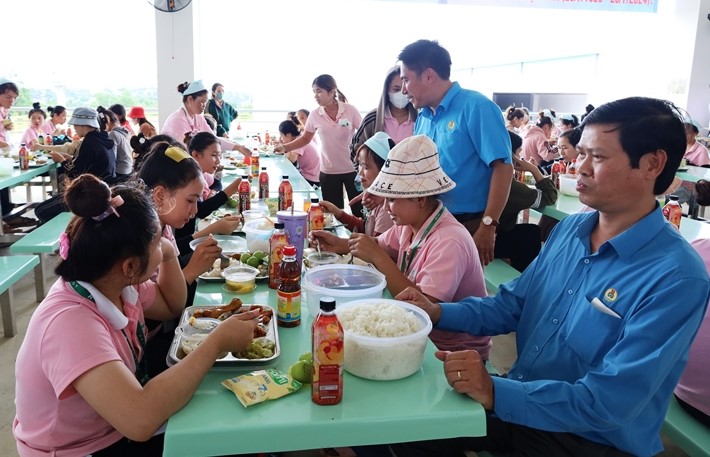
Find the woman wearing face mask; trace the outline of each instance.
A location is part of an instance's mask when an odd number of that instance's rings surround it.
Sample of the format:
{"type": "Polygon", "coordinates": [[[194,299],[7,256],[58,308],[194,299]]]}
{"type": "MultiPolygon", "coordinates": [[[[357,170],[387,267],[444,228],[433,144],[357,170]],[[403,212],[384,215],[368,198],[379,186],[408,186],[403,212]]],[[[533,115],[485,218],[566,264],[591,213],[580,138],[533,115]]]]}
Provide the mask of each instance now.
{"type": "Polygon", "coordinates": [[[223,99],[224,93],[224,86],[219,83],[214,83],[212,86],[212,97],[208,102],[205,113],[209,113],[217,122],[216,135],[219,137],[223,137],[228,138],[231,123],[238,118],[238,111],[223,99]]]}
{"type": "Polygon", "coordinates": [[[352,138],[350,148],[352,161],[357,164],[357,152],[362,144],[379,131],[384,131],[396,143],[412,135],[418,112],[401,91],[402,85],[399,66],[395,66],[388,71],[384,84],[379,106],[366,114],[360,127],[352,138]]]}

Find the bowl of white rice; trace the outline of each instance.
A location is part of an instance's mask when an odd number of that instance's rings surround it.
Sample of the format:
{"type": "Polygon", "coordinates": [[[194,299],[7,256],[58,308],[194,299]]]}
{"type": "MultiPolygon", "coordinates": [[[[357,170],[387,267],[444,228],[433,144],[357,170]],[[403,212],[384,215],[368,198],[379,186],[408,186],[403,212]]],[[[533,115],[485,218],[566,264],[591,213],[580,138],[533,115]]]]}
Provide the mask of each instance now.
{"type": "Polygon", "coordinates": [[[428,315],[418,307],[402,301],[377,298],[351,301],[336,305],[336,313],[344,329],[344,367],[346,371],[359,377],[374,380],[397,380],[411,375],[421,369],[428,337],[433,325],[428,315]]]}

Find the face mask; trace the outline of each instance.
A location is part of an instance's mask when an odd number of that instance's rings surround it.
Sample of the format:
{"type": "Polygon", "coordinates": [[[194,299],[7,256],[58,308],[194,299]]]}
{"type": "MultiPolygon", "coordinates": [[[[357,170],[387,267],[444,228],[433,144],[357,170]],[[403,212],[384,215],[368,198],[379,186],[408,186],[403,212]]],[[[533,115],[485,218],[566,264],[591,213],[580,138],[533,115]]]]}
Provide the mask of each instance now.
{"type": "Polygon", "coordinates": [[[406,107],[409,102],[409,100],[406,95],[404,95],[401,91],[395,93],[389,92],[389,98],[390,102],[396,107],[400,109],[406,107]]]}
{"type": "Polygon", "coordinates": [[[215,93],[215,98],[216,100],[220,100],[220,102],[223,98],[223,93],[215,93]]]}

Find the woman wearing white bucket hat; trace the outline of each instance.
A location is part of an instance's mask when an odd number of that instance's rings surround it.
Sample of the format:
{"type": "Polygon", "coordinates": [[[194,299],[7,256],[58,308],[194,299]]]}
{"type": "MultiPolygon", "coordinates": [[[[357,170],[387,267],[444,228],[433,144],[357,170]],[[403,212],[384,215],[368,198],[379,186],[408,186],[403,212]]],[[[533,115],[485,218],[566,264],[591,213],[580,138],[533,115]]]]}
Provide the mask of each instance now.
{"type": "MultiPolygon", "coordinates": [[[[485,296],[486,292],[482,268],[476,247],[469,233],[440,202],[437,196],[454,188],[455,184],[440,167],[437,148],[431,139],[424,135],[417,135],[403,140],[392,149],[382,169],[368,190],[371,194],[385,198],[385,205],[395,226],[376,238],[361,234],[353,234],[348,241],[352,254],[373,265],[386,276],[388,289],[393,297],[409,286],[416,286],[425,294],[437,301],[450,302],[467,296],[485,296]]],[[[456,350],[475,349],[484,361],[488,358],[491,338],[434,329],[429,336],[440,350],[456,350]]]]}

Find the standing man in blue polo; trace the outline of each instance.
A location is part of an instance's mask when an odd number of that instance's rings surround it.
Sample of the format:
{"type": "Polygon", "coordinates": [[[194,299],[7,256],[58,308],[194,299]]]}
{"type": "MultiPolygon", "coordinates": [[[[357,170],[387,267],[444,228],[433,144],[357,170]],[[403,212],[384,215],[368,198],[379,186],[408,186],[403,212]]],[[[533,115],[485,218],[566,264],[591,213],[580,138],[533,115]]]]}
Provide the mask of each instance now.
{"type": "Polygon", "coordinates": [[[493,260],[496,226],[507,200],[513,173],[510,150],[510,141],[499,107],[481,93],[461,88],[459,84],[450,80],[451,59],[448,51],[435,41],[419,40],[406,46],[398,56],[401,64],[402,91],[420,112],[415,125],[414,133],[428,135],[437,145],[442,169],[458,184],[456,188],[440,196],[445,206],[471,233],[479,253],[482,264],[486,265],[493,260]]]}

